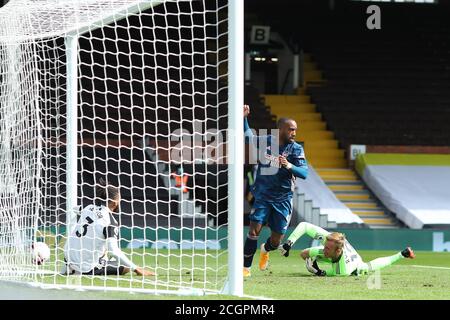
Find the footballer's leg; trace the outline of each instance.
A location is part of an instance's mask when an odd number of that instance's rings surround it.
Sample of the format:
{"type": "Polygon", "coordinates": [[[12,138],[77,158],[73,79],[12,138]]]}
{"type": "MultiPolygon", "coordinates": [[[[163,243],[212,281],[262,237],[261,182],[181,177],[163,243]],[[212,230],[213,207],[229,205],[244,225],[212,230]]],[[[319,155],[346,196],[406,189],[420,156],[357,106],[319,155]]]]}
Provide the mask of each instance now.
{"type": "Polygon", "coordinates": [[[261,245],[260,250],[260,254],[259,267],[261,271],[263,271],[267,270],[269,263],[269,252],[278,249],[279,246],[284,236],[284,235],[276,232],[272,230],[271,235],[266,241],[266,242],[261,245]]]}
{"type": "Polygon", "coordinates": [[[94,275],[100,275],[104,276],[109,275],[124,275],[130,271],[131,270],[127,267],[120,265],[118,265],[116,261],[109,261],[102,267],[97,267],[89,272],[83,274],[94,275]]]}
{"type": "Polygon", "coordinates": [[[269,252],[278,249],[285,234],[287,230],[290,221],[292,210],[292,200],[287,200],[277,203],[273,203],[271,212],[268,218],[269,225],[271,229],[271,236],[267,239],[265,243],[261,245],[259,267],[262,271],[266,270],[269,264],[269,252]]]}
{"type": "Polygon", "coordinates": [[[257,243],[260,232],[262,228],[262,224],[258,222],[254,221],[250,221],[250,225],[249,232],[245,241],[244,246],[244,270],[243,268],[244,277],[249,277],[251,274],[250,269],[252,265],[254,255],[257,249],[257,243]]]}
{"type": "Polygon", "coordinates": [[[403,258],[407,258],[414,259],[415,255],[412,249],[408,247],[404,250],[394,255],[386,257],[381,257],[373,260],[367,263],[362,264],[358,269],[358,273],[361,274],[365,274],[371,271],[379,270],[393,264],[399,260],[403,258]]]}
{"type": "Polygon", "coordinates": [[[259,201],[256,199],[253,205],[252,211],[249,217],[250,223],[249,231],[246,239],[244,245],[244,267],[243,269],[244,277],[247,277],[251,275],[250,270],[253,260],[254,255],[257,249],[257,241],[263,225],[267,218],[268,213],[270,209],[263,201],[259,201]]]}

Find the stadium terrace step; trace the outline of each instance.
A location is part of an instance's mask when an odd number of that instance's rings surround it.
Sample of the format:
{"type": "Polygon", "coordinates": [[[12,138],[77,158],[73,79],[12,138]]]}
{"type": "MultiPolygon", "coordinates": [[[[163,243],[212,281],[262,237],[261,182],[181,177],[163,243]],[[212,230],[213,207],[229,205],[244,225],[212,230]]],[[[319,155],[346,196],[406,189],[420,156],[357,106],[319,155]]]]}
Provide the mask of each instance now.
{"type": "Polygon", "coordinates": [[[324,177],[331,176],[355,176],[355,174],[353,171],[353,170],[346,168],[336,169],[322,168],[324,169],[319,169],[317,170],[320,175],[324,177]]]}
{"type": "Polygon", "coordinates": [[[316,106],[313,104],[306,103],[288,104],[287,103],[281,104],[268,104],[266,101],[266,105],[270,106],[273,115],[274,114],[275,114],[280,117],[291,116],[292,112],[294,114],[299,112],[304,113],[311,113],[316,111],[316,106]]]}
{"type": "Polygon", "coordinates": [[[338,141],[334,139],[325,139],[321,140],[313,141],[308,141],[307,145],[306,143],[304,144],[305,148],[321,148],[323,149],[328,148],[337,149],[338,147],[338,141]]]}
{"type": "Polygon", "coordinates": [[[338,199],[363,220],[365,224],[371,228],[390,227],[397,227],[395,223],[378,204],[368,190],[364,186],[358,175],[351,169],[327,169],[317,169],[317,171],[327,185],[335,194],[338,199]]]}
{"type": "Polygon", "coordinates": [[[314,168],[318,167],[318,164],[322,164],[322,166],[326,165],[327,164],[331,165],[333,164],[336,169],[336,165],[341,165],[337,167],[341,167],[343,164],[344,163],[332,156],[327,157],[325,156],[318,156],[314,157],[310,156],[308,157],[308,161],[314,168]]]}
{"type": "Polygon", "coordinates": [[[326,140],[330,139],[334,139],[334,133],[330,131],[320,130],[310,131],[306,132],[304,131],[300,128],[297,133],[297,138],[295,138],[299,141],[303,141],[306,144],[312,141],[314,141],[313,142],[326,140]]]}
{"type": "MultiPolygon", "coordinates": [[[[337,195],[341,194],[345,195],[346,194],[363,195],[370,195],[368,191],[369,190],[364,189],[356,190],[334,190],[331,188],[335,186],[331,185],[328,185],[331,190],[337,195]]],[[[343,186],[353,186],[351,185],[340,185],[343,186]]]]}
{"type": "Polygon", "coordinates": [[[310,158],[343,158],[344,156],[344,152],[346,151],[339,149],[331,149],[333,148],[321,149],[317,148],[305,147],[305,152],[307,156],[308,160],[310,158]]]}
{"type": "Polygon", "coordinates": [[[321,121],[322,119],[321,120],[322,117],[320,113],[310,112],[301,112],[296,110],[290,112],[290,117],[295,119],[295,120],[300,122],[299,125],[303,124],[304,121],[321,121]]]}
{"type": "Polygon", "coordinates": [[[370,199],[370,195],[368,194],[350,194],[346,193],[348,194],[338,194],[336,195],[338,199],[343,200],[351,201],[356,200],[368,200],[370,199]]]}
{"type": "Polygon", "coordinates": [[[316,64],[312,61],[311,57],[306,55],[304,65],[304,82],[298,90],[298,95],[263,95],[265,103],[270,109],[271,114],[276,116],[278,119],[282,117],[289,117],[298,122],[297,141],[304,142],[305,151],[307,160],[316,168],[345,168],[347,164],[344,157],[345,151],[338,148],[338,144],[334,137],[334,133],[327,130],[327,123],[322,120],[322,115],[316,109],[315,104],[311,104],[310,96],[305,95],[305,88],[309,83],[322,81],[322,72],[318,70],[316,64]]]}
{"type": "Polygon", "coordinates": [[[319,81],[322,80],[322,73],[321,71],[313,70],[304,70],[304,76],[305,82],[315,81],[319,81]]]}
{"type": "Polygon", "coordinates": [[[306,89],[313,88],[322,87],[329,82],[327,81],[329,80],[323,79],[319,80],[309,80],[305,86],[308,88],[306,89]]]}
{"type": "Polygon", "coordinates": [[[344,160],[338,159],[326,159],[320,158],[322,159],[308,159],[309,162],[316,168],[326,167],[327,168],[341,168],[347,164],[348,163],[344,160]]]}
{"type": "Polygon", "coordinates": [[[376,203],[370,202],[347,202],[343,201],[345,205],[351,209],[365,209],[378,208],[378,206],[376,203]]]}
{"type": "Polygon", "coordinates": [[[343,175],[329,176],[325,175],[321,175],[321,177],[325,180],[330,182],[335,181],[337,182],[340,181],[346,182],[351,181],[357,181],[359,180],[357,176],[355,175],[348,175],[350,176],[343,175]]]}
{"type": "Polygon", "coordinates": [[[377,217],[383,217],[385,216],[385,212],[381,210],[374,210],[370,211],[368,210],[362,211],[358,211],[354,210],[353,212],[362,218],[377,217]]]}
{"type": "Polygon", "coordinates": [[[297,88],[296,93],[297,91],[297,95],[306,95],[306,88],[304,87],[301,87],[297,88]]]}
{"type": "Polygon", "coordinates": [[[332,181],[324,180],[327,185],[330,186],[338,185],[345,186],[352,186],[350,185],[362,186],[362,182],[359,180],[336,180],[332,181]]]}
{"type": "Polygon", "coordinates": [[[301,120],[294,117],[290,117],[297,122],[299,131],[305,131],[322,130],[326,130],[326,123],[322,121],[301,121],[301,120]]]}
{"type": "Polygon", "coordinates": [[[305,103],[309,103],[310,101],[310,97],[306,95],[264,95],[265,101],[266,101],[266,105],[292,104],[305,103]]]}
{"type": "Polygon", "coordinates": [[[336,194],[339,192],[357,191],[361,191],[368,192],[363,190],[364,188],[362,184],[354,185],[340,185],[342,184],[336,185],[331,185],[330,183],[329,188],[336,194]]]}
{"type": "Polygon", "coordinates": [[[394,225],[394,224],[391,219],[387,218],[369,219],[365,219],[363,218],[364,223],[368,224],[379,225],[394,225]]]}

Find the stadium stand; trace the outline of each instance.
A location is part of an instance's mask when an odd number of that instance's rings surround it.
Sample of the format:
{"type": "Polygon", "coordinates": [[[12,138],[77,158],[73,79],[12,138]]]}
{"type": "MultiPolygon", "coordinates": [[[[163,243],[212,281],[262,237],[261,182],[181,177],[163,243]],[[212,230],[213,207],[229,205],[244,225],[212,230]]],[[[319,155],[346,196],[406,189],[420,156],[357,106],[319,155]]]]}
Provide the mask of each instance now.
{"type": "MultiPolygon", "coordinates": [[[[308,87],[307,92],[323,116],[330,130],[334,132],[341,148],[348,150],[349,144],[443,146],[450,144],[450,135],[446,127],[450,119],[450,97],[446,88],[450,79],[448,68],[448,43],[446,39],[449,28],[448,20],[443,18],[449,11],[436,6],[398,5],[389,5],[381,6],[383,17],[382,29],[372,32],[366,29],[359,19],[358,11],[365,7],[360,4],[349,3],[321,21],[320,26],[311,33],[305,33],[305,45],[318,63],[327,81],[325,85],[308,87]],[[342,24],[344,13],[347,18],[342,24]],[[338,36],[345,33],[345,38],[338,36]]],[[[413,223],[396,209],[386,197],[381,197],[378,189],[364,179],[365,182],[386,208],[388,213],[393,214],[409,227],[418,227],[424,223],[413,223]]],[[[392,197],[401,197],[401,193],[391,193],[392,197]]],[[[444,219],[441,211],[440,222],[444,219]]],[[[390,188],[386,182],[385,187],[390,188]]]]}
{"type": "MultiPolygon", "coordinates": [[[[289,44],[296,43],[304,52],[304,75],[306,87],[299,90],[297,94],[310,96],[309,102],[327,125],[322,129],[333,133],[332,139],[339,141],[337,147],[347,151],[351,144],[402,146],[449,146],[450,134],[446,128],[450,118],[450,96],[447,89],[450,78],[448,33],[450,29],[450,24],[447,18],[450,8],[447,1],[441,5],[430,5],[379,3],[382,14],[382,30],[369,30],[366,25],[368,3],[355,1],[336,1],[331,9],[328,1],[302,1],[296,10],[292,9],[287,1],[275,7],[268,1],[258,2],[259,9],[252,7],[261,14],[260,19],[282,35],[289,44]],[[270,14],[264,14],[268,7],[270,14]]],[[[369,190],[360,191],[366,182],[358,182],[359,178],[344,164],[334,173],[325,166],[316,166],[317,171],[339,198],[370,225],[387,226],[403,226],[402,221],[396,219],[395,215],[378,200],[372,204],[366,203],[366,208],[358,208],[368,198],[378,198],[369,190]],[[345,182],[336,181],[340,176],[345,182]],[[358,194],[350,195],[351,189],[358,194]]],[[[286,113],[280,106],[275,106],[272,113],[286,113]]],[[[314,150],[310,159],[314,165],[314,150]]],[[[304,147],[308,149],[307,139],[304,147]]]]}
{"type": "Polygon", "coordinates": [[[447,40],[450,24],[448,18],[450,5],[434,5],[378,3],[382,13],[382,30],[368,30],[366,24],[368,3],[355,1],[336,1],[333,11],[329,9],[327,1],[302,1],[294,11],[286,1],[283,6],[272,7],[269,1],[258,2],[262,19],[291,43],[297,43],[305,53],[307,60],[313,58],[319,68],[325,85],[307,86],[306,93],[311,96],[311,102],[323,116],[329,130],[333,131],[343,150],[351,143],[401,145],[446,145],[450,143],[450,134],[444,129],[450,118],[450,96],[447,89],[450,75],[448,52],[450,45],[447,40]]]}
{"type": "Polygon", "coordinates": [[[336,10],[335,14],[320,20],[320,26],[311,33],[304,33],[305,45],[318,62],[327,81],[327,85],[311,87],[307,89],[313,101],[345,150],[351,144],[408,145],[449,145],[450,135],[444,129],[450,118],[450,96],[446,88],[450,79],[448,55],[449,45],[446,39],[450,25],[444,15],[449,12],[436,6],[396,5],[382,6],[383,18],[383,28],[374,32],[366,29],[357,12],[364,7],[360,4],[349,4],[344,7],[336,10]],[[347,18],[343,24],[342,18],[345,10],[347,18]],[[355,14],[347,14],[349,9],[355,14]],[[345,34],[345,38],[338,36],[345,34]]]}
{"type": "Polygon", "coordinates": [[[364,222],[359,216],[355,214],[337,198],[335,194],[331,191],[320,177],[314,168],[310,166],[308,176],[306,180],[298,179],[296,181],[296,185],[299,191],[304,194],[306,200],[312,200],[314,206],[320,208],[320,215],[326,215],[327,222],[328,223],[322,226],[327,228],[330,223],[335,223],[335,225],[350,227],[360,226],[364,224],[364,222]]]}
{"type": "Polygon", "coordinates": [[[450,190],[447,185],[450,178],[450,155],[375,154],[359,154],[356,164],[359,173],[370,187],[392,212],[409,227],[413,229],[450,227],[450,190]]]}
{"type": "Polygon", "coordinates": [[[262,129],[266,129],[268,130],[276,128],[276,116],[271,114],[270,108],[266,106],[264,102],[262,97],[262,93],[255,87],[247,84],[244,88],[244,103],[251,106],[251,110],[250,114],[248,118],[250,124],[253,129],[257,130],[262,129]]]}

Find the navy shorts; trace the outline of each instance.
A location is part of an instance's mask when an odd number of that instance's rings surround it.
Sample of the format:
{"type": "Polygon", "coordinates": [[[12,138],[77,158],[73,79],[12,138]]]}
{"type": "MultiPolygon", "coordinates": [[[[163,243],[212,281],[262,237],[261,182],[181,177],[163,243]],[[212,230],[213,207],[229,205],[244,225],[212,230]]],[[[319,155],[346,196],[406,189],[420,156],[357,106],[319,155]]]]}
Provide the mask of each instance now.
{"type": "Polygon", "coordinates": [[[285,234],[291,218],[292,208],[292,199],[287,200],[279,202],[267,202],[256,198],[249,216],[250,221],[253,221],[261,224],[265,224],[267,222],[271,230],[281,234],[285,234]]]}

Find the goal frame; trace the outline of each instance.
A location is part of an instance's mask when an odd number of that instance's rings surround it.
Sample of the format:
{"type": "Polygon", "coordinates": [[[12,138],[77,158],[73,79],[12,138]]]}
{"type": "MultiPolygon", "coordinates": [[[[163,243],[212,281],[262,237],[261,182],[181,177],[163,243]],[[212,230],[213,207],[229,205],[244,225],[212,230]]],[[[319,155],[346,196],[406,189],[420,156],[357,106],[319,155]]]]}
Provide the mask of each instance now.
{"type": "MultiPolygon", "coordinates": [[[[224,286],[220,293],[237,296],[243,296],[243,277],[242,273],[243,259],[243,173],[244,155],[243,122],[242,108],[244,100],[244,42],[243,38],[244,26],[244,4],[242,0],[229,0],[228,5],[228,128],[227,132],[228,190],[228,275],[224,286]]],[[[78,39],[83,33],[92,31],[112,22],[116,22],[156,5],[163,4],[166,0],[156,1],[137,0],[125,7],[120,8],[114,13],[100,17],[96,20],[69,30],[63,30],[65,35],[64,42],[66,53],[67,90],[66,101],[67,132],[66,141],[67,158],[66,167],[66,188],[67,192],[66,207],[66,232],[71,229],[75,213],[73,209],[77,206],[78,173],[77,169],[78,153],[78,39]]],[[[121,291],[164,294],[194,295],[205,294],[205,290],[179,288],[178,292],[174,290],[140,289],[75,285],[67,283],[63,285],[57,284],[30,283],[30,285],[45,288],[62,288],[84,290],[121,291]]],[[[39,37],[39,39],[46,39],[60,34],[48,33],[39,37]]],[[[30,36],[23,40],[31,40],[37,36],[30,36]]]]}

